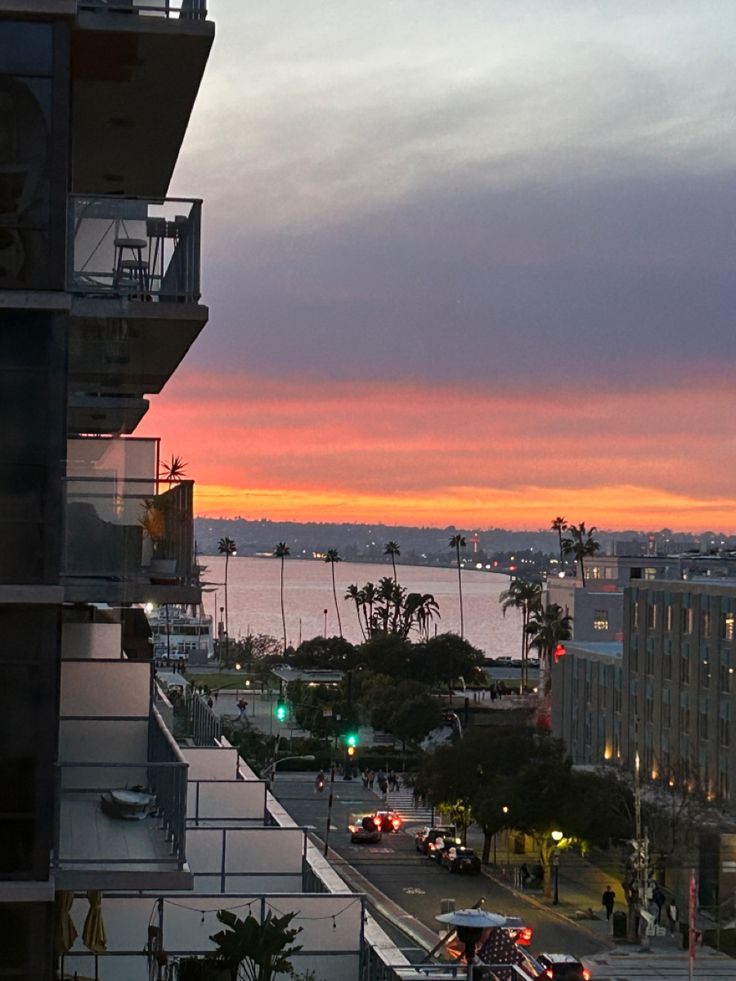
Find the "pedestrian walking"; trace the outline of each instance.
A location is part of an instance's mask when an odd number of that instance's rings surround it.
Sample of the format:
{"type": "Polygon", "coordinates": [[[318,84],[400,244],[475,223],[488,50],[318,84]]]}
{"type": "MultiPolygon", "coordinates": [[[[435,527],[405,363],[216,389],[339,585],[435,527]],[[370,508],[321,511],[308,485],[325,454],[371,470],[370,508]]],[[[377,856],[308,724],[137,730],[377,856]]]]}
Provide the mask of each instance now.
{"type": "Polygon", "coordinates": [[[527,864],[523,862],[520,868],[521,884],[522,888],[526,888],[527,885],[531,877],[527,864]]]}
{"type": "Polygon", "coordinates": [[[376,776],[375,771],[372,769],[368,771],[368,785],[371,790],[373,790],[376,776]]]}
{"type": "Polygon", "coordinates": [[[369,784],[369,775],[367,769],[364,768],[361,773],[361,777],[364,788],[368,788],[369,784]]]}
{"type": "Polygon", "coordinates": [[[610,920],[612,915],[615,901],[615,893],[609,883],[602,895],[602,904],[606,911],[606,919],[610,920]]]}
{"type": "Polygon", "coordinates": [[[679,910],[673,899],[667,906],[666,912],[670,935],[674,936],[677,928],[679,917],[679,910]]]}
{"type": "Polygon", "coordinates": [[[665,894],[659,886],[658,884],[651,895],[656,908],[655,921],[658,926],[660,924],[662,909],[666,900],[665,894]]]}

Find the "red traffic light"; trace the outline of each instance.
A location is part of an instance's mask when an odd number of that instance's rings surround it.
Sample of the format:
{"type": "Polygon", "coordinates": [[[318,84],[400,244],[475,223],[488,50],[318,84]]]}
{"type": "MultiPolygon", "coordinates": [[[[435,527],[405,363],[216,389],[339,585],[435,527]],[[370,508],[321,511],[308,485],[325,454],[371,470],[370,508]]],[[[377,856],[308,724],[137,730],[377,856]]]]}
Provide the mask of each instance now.
{"type": "Polygon", "coordinates": [[[560,658],[566,655],[566,647],[562,644],[557,644],[557,645],[554,651],[554,663],[558,662],[560,658]]]}

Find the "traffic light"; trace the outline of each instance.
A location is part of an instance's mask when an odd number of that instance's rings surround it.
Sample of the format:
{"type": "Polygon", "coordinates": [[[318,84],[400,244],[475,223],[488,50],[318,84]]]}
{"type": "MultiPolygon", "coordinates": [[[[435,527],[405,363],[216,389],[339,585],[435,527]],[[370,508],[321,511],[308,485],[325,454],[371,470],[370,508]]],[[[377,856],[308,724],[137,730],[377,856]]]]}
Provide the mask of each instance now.
{"type": "Polygon", "coordinates": [[[278,722],[282,722],[286,721],[288,714],[288,709],[286,703],[280,698],[276,705],[275,710],[275,715],[278,722]]]}
{"type": "Polygon", "coordinates": [[[359,739],[358,734],[354,732],[346,734],[345,738],[346,746],[354,749],[357,747],[359,739]]]}
{"type": "Polygon", "coordinates": [[[348,745],[346,749],[346,753],[349,760],[354,760],[356,753],[356,747],[352,745],[348,745]]]}

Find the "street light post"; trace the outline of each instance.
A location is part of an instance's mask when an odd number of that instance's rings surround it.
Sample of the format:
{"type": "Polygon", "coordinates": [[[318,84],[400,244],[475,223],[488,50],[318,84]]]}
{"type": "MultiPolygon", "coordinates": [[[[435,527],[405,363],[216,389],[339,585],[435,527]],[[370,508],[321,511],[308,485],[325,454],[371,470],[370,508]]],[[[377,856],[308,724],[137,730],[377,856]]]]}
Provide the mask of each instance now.
{"type": "Polygon", "coordinates": [[[275,781],[276,771],[277,765],[282,762],[293,760],[314,761],[316,756],[309,754],[311,755],[300,755],[288,756],[273,760],[265,767],[261,774],[262,778],[268,781],[275,781]]]}
{"type": "MultiPolygon", "coordinates": [[[[508,825],[505,829],[506,847],[506,875],[508,876],[510,872],[509,843],[509,830],[508,825]]],[[[503,805],[501,809],[505,818],[508,815],[509,809],[508,805],[503,805]]]]}
{"type": "Polygon", "coordinates": [[[558,848],[559,844],[563,837],[563,832],[555,830],[551,832],[551,837],[555,844],[554,850],[552,856],[553,880],[554,889],[553,900],[553,905],[559,905],[559,865],[560,857],[558,848]]]}

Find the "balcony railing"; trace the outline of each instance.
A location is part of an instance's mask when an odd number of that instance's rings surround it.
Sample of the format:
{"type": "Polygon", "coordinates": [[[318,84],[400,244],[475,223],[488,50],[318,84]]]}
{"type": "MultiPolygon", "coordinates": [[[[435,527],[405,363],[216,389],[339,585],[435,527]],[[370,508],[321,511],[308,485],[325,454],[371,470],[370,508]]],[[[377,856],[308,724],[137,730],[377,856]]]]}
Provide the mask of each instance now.
{"type": "Polygon", "coordinates": [[[68,201],[67,290],[78,295],[123,297],[152,302],[198,302],[200,294],[201,201],[192,199],[172,199],[150,200],[129,197],[70,195],[68,201]]]}
{"type": "Polygon", "coordinates": [[[206,0],[179,0],[175,2],[168,0],[79,0],[78,4],[79,10],[101,10],[113,13],[122,13],[143,14],[151,16],[196,20],[204,20],[207,16],[206,0]]]}
{"type": "Polygon", "coordinates": [[[157,803],[173,853],[184,858],[186,850],[187,786],[188,764],[156,708],[152,706],[149,728],[149,745],[148,750],[149,760],[154,764],[181,764],[177,766],[151,767],[149,780],[152,791],[156,794],[157,803]]]}
{"type": "Polygon", "coordinates": [[[181,481],[162,493],[155,493],[155,479],[89,476],[74,476],[66,478],[64,573],[65,577],[133,580],[145,578],[170,584],[192,585],[196,573],[193,557],[193,481],[181,481]]]}

